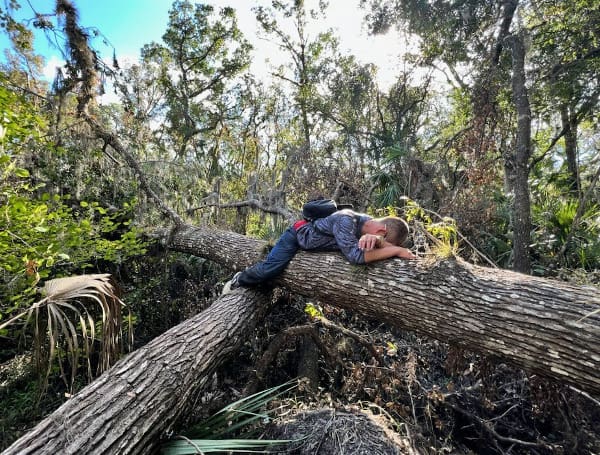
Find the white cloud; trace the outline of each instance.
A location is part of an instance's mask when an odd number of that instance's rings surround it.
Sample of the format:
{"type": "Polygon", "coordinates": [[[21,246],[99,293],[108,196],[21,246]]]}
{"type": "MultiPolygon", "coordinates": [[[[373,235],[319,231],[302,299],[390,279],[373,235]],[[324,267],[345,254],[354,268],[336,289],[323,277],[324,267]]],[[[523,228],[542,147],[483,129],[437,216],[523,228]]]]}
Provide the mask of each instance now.
{"type": "Polygon", "coordinates": [[[65,60],[59,58],[55,55],[52,55],[47,61],[42,71],[44,78],[51,83],[54,79],[58,68],[62,68],[66,64],[65,60]]]}

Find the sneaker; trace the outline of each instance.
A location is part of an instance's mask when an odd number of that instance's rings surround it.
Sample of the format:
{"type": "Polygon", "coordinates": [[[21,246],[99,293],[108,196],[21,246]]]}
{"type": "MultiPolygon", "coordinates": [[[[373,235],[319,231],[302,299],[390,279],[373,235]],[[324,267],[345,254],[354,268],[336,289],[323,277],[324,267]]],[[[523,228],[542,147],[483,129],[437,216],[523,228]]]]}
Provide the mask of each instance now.
{"type": "Polygon", "coordinates": [[[226,282],[223,288],[221,295],[226,295],[230,293],[235,289],[241,286],[238,282],[238,279],[242,272],[238,272],[234,274],[234,275],[230,280],[226,282]]]}

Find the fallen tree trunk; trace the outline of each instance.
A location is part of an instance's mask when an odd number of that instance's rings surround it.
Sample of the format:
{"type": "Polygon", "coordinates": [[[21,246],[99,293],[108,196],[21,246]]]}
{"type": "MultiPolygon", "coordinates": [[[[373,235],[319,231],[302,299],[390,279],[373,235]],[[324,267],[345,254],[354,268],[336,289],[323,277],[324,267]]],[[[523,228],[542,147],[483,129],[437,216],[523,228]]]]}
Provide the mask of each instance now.
{"type": "MultiPolygon", "coordinates": [[[[300,252],[278,282],[293,291],[350,309],[364,316],[490,355],[495,355],[529,371],[559,380],[595,395],[600,395],[600,314],[581,320],[583,316],[600,307],[599,290],[592,287],[581,287],[501,270],[477,267],[453,260],[437,262],[390,260],[367,266],[351,266],[338,254],[300,252]]],[[[106,453],[151,453],[204,386],[217,367],[249,334],[268,305],[259,292],[242,289],[219,299],[207,310],[171,330],[120,361],[11,446],[3,454],[106,453]]],[[[184,225],[169,235],[167,242],[172,249],[209,258],[237,269],[250,265],[263,255],[266,244],[234,233],[184,225]]]]}
{"type": "Polygon", "coordinates": [[[154,453],[161,438],[170,432],[177,419],[202,391],[218,366],[241,346],[265,312],[269,301],[264,295],[254,290],[243,293],[231,294],[220,298],[207,310],[171,329],[145,346],[125,357],[69,400],[6,450],[3,454],[137,454],[154,453]]]}
{"type": "MultiPolygon", "coordinates": [[[[488,355],[497,356],[529,372],[556,379],[600,397],[600,313],[581,320],[585,315],[600,308],[600,290],[590,286],[578,286],[503,270],[478,267],[456,260],[445,260],[436,262],[391,260],[365,266],[351,266],[338,254],[300,252],[277,281],[292,291],[352,310],[368,318],[377,320],[488,355]]],[[[266,243],[216,229],[185,226],[169,235],[168,246],[172,249],[206,257],[236,269],[246,267],[260,258],[266,243]]]]}

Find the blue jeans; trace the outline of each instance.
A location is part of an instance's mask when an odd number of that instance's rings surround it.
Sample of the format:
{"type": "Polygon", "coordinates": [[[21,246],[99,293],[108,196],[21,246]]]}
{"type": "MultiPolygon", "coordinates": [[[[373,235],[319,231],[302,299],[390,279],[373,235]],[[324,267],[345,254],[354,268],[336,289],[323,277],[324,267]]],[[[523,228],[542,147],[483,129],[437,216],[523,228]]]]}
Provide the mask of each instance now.
{"type": "Polygon", "coordinates": [[[281,274],[288,264],[293,258],[299,248],[294,227],[289,227],[281,236],[266,258],[266,259],[248,268],[241,273],[237,280],[238,284],[246,287],[258,285],[276,277],[281,274]]]}

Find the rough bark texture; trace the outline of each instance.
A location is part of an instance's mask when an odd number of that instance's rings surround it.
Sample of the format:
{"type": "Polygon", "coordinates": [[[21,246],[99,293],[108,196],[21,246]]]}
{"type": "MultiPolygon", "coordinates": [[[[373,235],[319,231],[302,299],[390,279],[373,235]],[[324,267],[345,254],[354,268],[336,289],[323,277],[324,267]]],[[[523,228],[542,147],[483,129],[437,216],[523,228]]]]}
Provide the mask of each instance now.
{"type": "MultiPolygon", "coordinates": [[[[437,263],[394,259],[366,266],[350,266],[340,254],[299,252],[278,281],[294,292],[314,297],[331,304],[350,309],[368,318],[378,320],[446,342],[456,344],[477,352],[499,357],[530,372],[553,378],[600,397],[600,313],[579,321],[584,316],[600,307],[600,290],[590,286],[575,286],[563,282],[534,277],[509,271],[474,266],[455,260],[445,260],[437,263]]],[[[259,259],[264,242],[213,229],[188,227],[172,234],[168,245],[173,249],[215,259],[236,269],[247,266],[259,259]]]]}
{"type": "Polygon", "coordinates": [[[221,297],[207,310],[168,331],[148,344],[124,358],[92,383],[82,390],[5,451],[3,454],[142,454],[155,452],[161,437],[170,431],[177,419],[195,400],[217,367],[247,339],[256,323],[264,313],[268,301],[263,294],[253,291],[221,297]]]}
{"type": "Polygon", "coordinates": [[[515,271],[529,273],[530,269],[529,246],[531,242],[531,211],[528,179],[529,175],[529,162],[531,155],[531,110],[526,85],[525,60],[525,49],[522,35],[511,35],[508,40],[512,50],[512,95],[517,114],[517,125],[515,151],[512,155],[513,161],[511,166],[514,172],[512,190],[514,195],[513,210],[513,267],[515,271]]]}

